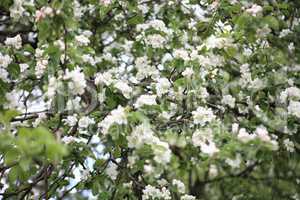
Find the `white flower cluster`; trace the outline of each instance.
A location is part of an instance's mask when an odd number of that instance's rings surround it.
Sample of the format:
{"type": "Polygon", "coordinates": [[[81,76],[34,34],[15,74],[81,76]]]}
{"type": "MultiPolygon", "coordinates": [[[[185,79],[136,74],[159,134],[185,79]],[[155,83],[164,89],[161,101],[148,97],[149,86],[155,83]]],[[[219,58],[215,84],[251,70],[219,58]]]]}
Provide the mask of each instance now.
{"type": "Polygon", "coordinates": [[[208,121],[208,123],[214,120],[216,117],[213,112],[211,108],[207,108],[199,106],[196,111],[194,111],[192,112],[194,123],[194,124],[198,124],[202,126],[206,125],[207,123],[208,121]]]}
{"type": "Polygon", "coordinates": [[[73,114],[75,115],[70,115],[65,119],[63,121],[65,124],[71,127],[72,127],[76,125],[78,121],[78,117],[77,114],[73,114]]]}
{"type": "Polygon", "coordinates": [[[192,142],[195,147],[200,147],[202,153],[212,156],[216,153],[220,151],[219,150],[213,140],[213,134],[211,129],[209,128],[205,128],[207,129],[199,129],[194,132],[192,138],[192,142]]]}
{"type": "Polygon", "coordinates": [[[298,118],[300,118],[300,101],[290,101],[288,108],[288,113],[297,117],[298,118]]]}
{"type": "Polygon", "coordinates": [[[98,85],[103,84],[107,86],[108,86],[114,82],[114,80],[111,73],[108,70],[107,72],[101,73],[97,73],[95,79],[95,84],[98,85]]]}
{"type": "Polygon", "coordinates": [[[235,101],[236,99],[230,95],[224,95],[221,102],[222,104],[227,105],[231,108],[234,108],[235,106],[235,101]]]}
{"type": "Polygon", "coordinates": [[[18,50],[19,49],[22,47],[22,39],[20,35],[19,34],[14,37],[10,37],[6,38],[5,43],[4,41],[5,45],[9,46],[18,50]]]}
{"type": "Polygon", "coordinates": [[[95,124],[95,123],[94,119],[87,116],[84,116],[80,118],[78,122],[78,127],[82,129],[85,129],[89,127],[90,125],[95,124]]]}
{"type": "Polygon", "coordinates": [[[11,6],[9,10],[10,12],[10,16],[15,19],[18,20],[24,15],[25,9],[23,6],[23,5],[25,1],[26,0],[15,0],[12,2],[14,2],[12,6],[11,6]]]}
{"type": "Polygon", "coordinates": [[[135,101],[137,102],[133,105],[137,108],[139,108],[145,105],[152,106],[150,105],[154,105],[158,104],[156,102],[156,95],[142,95],[135,101]]]}
{"type": "Polygon", "coordinates": [[[285,90],[280,93],[280,97],[279,97],[281,102],[284,103],[286,103],[287,100],[293,100],[295,101],[300,100],[300,89],[296,87],[293,86],[293,87],[286,88],[285,90]]]}
{"type": "Polygon", "coordinates": [[[112,2],[112,0],[100,0],[100,4],[105,5],[103,6],[107,6],[111,4],[112,2]]]}
{"type": "Polygon", "coordinates": [[[136,29],[138,30],[136,31],[143,32],[148,29],[151,28],[158,30],[167,34],[171,34],[172,32],[172,30],[167,28],[165,24],[162,20],[161,20],[156,19],[152,20],[147,23],[142,24],[138,24],[136,29]]]}
{"type": "Polygon", "coordinates": [[[171,194],[169,190],[166,189],[168,188],[163,187],[160,189],[150,185],[147,185],[143,191],[142,200],[150,200],[157,199],[170,200],[171,198],[171,194]]]}
{"type": "Polygon", "coordinates": [[[189,78],[194,74],[194,70],[191,68],[189,67],[185,69],[182,73],[183,76],[189,78]]]}
{"type": "Polygon", "coordinates": [[[81,100],[81,97],[77,96],[74,98],[72,98],[68,99],[67,104],[66,106],[67,110],[72,111],[72,110],[77,111],[79,111],[81,107],[81,102],[80,104],[81,100]]]}
{"type": "Polygon", "coordinates": [[[196,200],[196,197],[195,197],[191,195],[186,194],[180,197],[182,198],[179,200],[196,200]]]}
{"type": "Polygon", "coordinates": [[[23,101],[24,99],[24,95],[28,95],[28,92],[19,90],[13,90],[10,92],[6,93],[5,98],[6,96],[7,103],[3,106],[8,109],[13,109],[18,110],[20,111],[24,109],[23,101]]]}
{"type": "Polygon", "coordinates": [[[247,12],[252,15],[255,16],[256,16],[261,13],[262,13],[263,9],[262,7],[256,4],[253,4],[251,7],[251,8],[246,9],[246,13],[247,12]]]}
{"type": "Polygon", "coordinates": [[[44,56],[43,53],[44,55],[44,50],[37,48],[35,52],[35,56],[37,61],[36,63],[35,70],[35,76],[36,74],[37,78],[41,78],[45,72],[46,68],[47,70],[48,60],[48,56],[44,56]]]}
{"type": "Polygon", "coordinates": [[[176,58],[181,59],[185,61],[189,61],[191,59],[188,51],[184,49],[175,49],[173,53],[173,56],[176,58]]]}
{"type": "Polygon", "coordinates": [[[121,92],[124,96],[125,97],[128,99],[129,99],[131,94],[132,94],[133,91],[132,87],[129,86],[127,82],[119,80],[115,82],[114,87],[121,91],[121,92]]]}
{"type": "Polygon", "coordinates": [[[135,67],[137,70],[136,78],[139,80],[150,77],[154,78],[158,77],[159,73],[159,72],[155,67],[155,66],[150,65],[147,57],[145,56],[141,57],[136,58],[135,63],[135,67]]]}
{"type": "Polygon", "coordinates": [[[87,46],[90,42],[89,38],[83,34],[81,35],[79,35],[75,36],[75,40],[79,46],[87,46]]]}
{"type": "Polygon", "coordinates": [[[175,179],[173,179],[172,183],[177,189],[179,193],[185,193],[185,187],[184,183],[179,180],[175,179]]]}
{"type": "Polygon", "coordinates": [[[63,143],[68,144],[75,142],[77,143],[80,142],[80,138],[79,140],[78,137],[70,136],[64,136],[61,140],[63,143]]]}
{"type": "Polygon", "coordinates": [[[250,65],[247,63],[246,63],[240,66],[241,77],[240,80],[240,85],[243,87],[253,89],[259,89],[263,88],[265,84],[264,83],[261,79],[257,78],[256,77],[253,81],[252,77],[251,72],[249,68],[250,65]]]}
{"type": "MultiPolygon", "coordinates": [[[[265,142],[269,143],[273,145],[275,151],[278,147],[278,142],[275,140],[277,139],[275,136],[275,135],[270,136],[267,130],[264,126],[258,126],[253,134],[249,133],[248,133],[246,129],[244,128],[239,129],[237,137],[239,140],[245,143],[246,143],[257,138],[264,142],[265,142]]],[[[237,127],[234,129],[238,129],[238,127],[237,127]]]]}
{"type": "Polygon", "coordinates": [[[226,158],[225,161],[227,164],[233,168],[239,168],[242,161],[241,155],[239,154],[238,153],[235,159],[226,158]]]}
{"type": "Polygon", "coordinates": [[[288,139],[284,139],[283,142],[284,145],[286,149],[290,152],[294,152],[295,150],[295,145],[291,140],[287,138],[288,139]]]}
{"type": "Polygon", "coordinates": [[[147,42],[145,43],[153,47],[154,48],[163,48],[167,40],[162,36],[159,34],[155,34],[151,35],[148,35],[145,40],[147,42]]]}
{"type": "Polygon", "coordinates": [[[171,84],[167,78],[160,78],[157,80],[156,87],[156,92],[159,97],[160,97],[164,94],[165,94],[170,90],[171,84]]]}
{"type": "Polygon", "coordinates": [[[49,98],[50,102],[52,101],[55,95],[59,90],[62,86],[62,83],[58,78],[54,77],[50,77],[49,80],[48,87],[46,95],[49,98]]]}
{"type": "Polygon", "coordinates": [[[158,137],[154,135],[153,131],[150,129],[149,125],[144,124],[140,124],[142,125],[137,126],[130,135],[126,137],[126,138],[128,142],[128,147],[131,148],[136,148],[138,149],[142,147],[146,144],[151,146],[152,149],[154,154],[154,159],[157,163],[161,163],[165,164],[169,162],[170,162],[171,156],[171,151],[169,148],[169,144],[166,142],[161,141],[158,137]]]}
{"type": "Polygon", "coordinates": [[[71,71],[70,72],[68,68],[64,76],[64,80],[70,80],[68,83],[68,85],[69,89],[72,94],[79,94],[79,95],[83,94],[87,85],[86,82],[85,76],[84,74],[79,67],[77,67],[73,70],[71,71]]]}
{"type": "Polygon", "coordinates": [[[1,79],[5,82],[10,82],[9,77],[9,73],[8,75],[7,69],[8,65],[13,61],[11,57],[8,55],[3,55],[0,51],[0,79],[1,79]]]}
{"type": "Polygon", "coordinates": [[[214,35],[212,35],[208,38],[207,39],[205,43],[205,46],[209,49],[213,49],[215,48],[220,49],[228,47],[233,46],[233,40],[231,38],[223,37],[217,37],[214,35]]]}
{"type": "Polygon", "coordinates": [[[117,180],[116,179],[118,175],[118,167],[115,163],[111,162],[110,162],[106,168],[105,171],[108,176],[113,180],[117,180]]]}
{"type": "Polygon", "coordinates": [[[43,19],[47,16],[53,17],[54,13],[53,14],[53,9],[51,7],[47,6],[45,7],[43,7],[39,10],[37,10],[35,15],[36,17],[36,21],[39,21],[43,19]]]}
{"type": "Polygon", "coordinates": [[[104,135],[108,134],[109,128],[114,124],[122,125],[123,124],[127,124],[127,117],[125,109],[121,106],[119,105],[117,109],[112,110],[109,115],[106,116],[102,121],[98,123],[98,126],[101,130],[104,135]]]}
{"type": "Polygon", "coordinates": [[[128,142],[128,147],[131,148],[140,148],[145,144],[151,144],[152,140],[153,136],[154,138],[153,132],[150,128],[150,127],[144,124],[142,124],[136,127],[135,127],[131,134],[132,135],[127,136],[126,138],[128,142]]]}
{"type": "Polygon", "coordinates": [[[288,114],[296,116],[298,118],[300,118],[300,89],[296,87],[293,86],[293,87],[286,88],[285,90],[280,93],[280,100],[283,104],[284,103],[288,102],[288,106],[287,108],[288,114]]]}

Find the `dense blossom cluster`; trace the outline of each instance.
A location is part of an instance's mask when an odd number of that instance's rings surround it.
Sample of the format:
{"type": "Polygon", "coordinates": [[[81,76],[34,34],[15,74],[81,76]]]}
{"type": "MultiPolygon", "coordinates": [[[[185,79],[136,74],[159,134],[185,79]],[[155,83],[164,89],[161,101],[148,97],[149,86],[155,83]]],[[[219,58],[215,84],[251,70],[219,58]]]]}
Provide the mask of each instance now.
{"type": "Polygon", "coordinates": [[[299,1],[263,0],[180,0],[158,1],[136,0],[131,1],[103,0],[54,0],[50,1],[36,0],[1,0],[0,5],[0,154],[0,199],[104,199],[180,200],[221,199],[231,200],[256,199],[300,199],[300,137],[299,133],[300,107],[300,5],[299,1]]]}

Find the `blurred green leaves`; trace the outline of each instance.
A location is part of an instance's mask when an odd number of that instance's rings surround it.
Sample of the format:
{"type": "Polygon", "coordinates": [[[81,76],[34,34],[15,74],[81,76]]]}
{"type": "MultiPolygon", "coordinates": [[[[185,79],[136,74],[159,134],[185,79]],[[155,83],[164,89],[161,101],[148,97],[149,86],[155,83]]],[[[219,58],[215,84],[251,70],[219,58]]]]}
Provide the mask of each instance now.
{"type": "MultiPolygon", "coordinates": [[[[0,151],[1,155],[3,155],[5,167],[11,166],[12,168],[9,173],[10,181],[14,181],[18,178],[22,177],[25,178],[29,176],[33,172],[36,170],[36,166],[38,166],[33,163],[43,163],[45,164],[50,163],[54,164],[59,162],[67,153],[67,148],[56,139],[54,135],[50,131],[43,127],[39,127],[35,128],[21,128],[16,131],[18,132],[12,132],[7,129],[0,133],[0,151]]],[[[8,111],[0,117],[1,123],[6,125],[14,117],[19,113],[15,111],[8,111]]]]}

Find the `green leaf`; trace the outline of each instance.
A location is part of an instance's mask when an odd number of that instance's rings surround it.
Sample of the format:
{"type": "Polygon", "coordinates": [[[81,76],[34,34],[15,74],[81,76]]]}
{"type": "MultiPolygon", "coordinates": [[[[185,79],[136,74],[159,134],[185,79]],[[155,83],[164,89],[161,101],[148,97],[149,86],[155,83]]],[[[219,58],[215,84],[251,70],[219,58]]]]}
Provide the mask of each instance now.
{"type": "Polygon", "coordinates": [[[263,20],[264,23],[268,24],[269,27],[275,30],[279,30],[279,23],[277,19],[275,17],[271,16],[266,16],[263,20]]]}
{"type": "Polygon", "coordinates": [[[141,112],[139,111],[134,111],[136,112],[132,112],[128,113],[128,116],[127,114],[129,122],[134,123],[140,122],[145,123],[149,123],[149,121],[148,117],[141,112]]]}
{"type": "Polygon", "coordinates": [[[105,192],[101,192],[99,195],[98,199],[101,200],[108,200],[110,195],[108,194],[110,193],[103,191],[105,192]]]}
{"type": "Polygon", "coordinates": [[[5,154],[5,163],[6,165],[10,165],[16,162],[18,162],[18,161],[20,157],[20,153],[16,148],[12,148],[8,150],[5,154]]]}
{"type": "Polygon", "coordinates": [[[129,25],[136,25],[142,23],[143,23],[144,19],[143,20],[143,15],[139,14],[137,14],[137,15],[129,19],[128,22],[129,25]]]}
{"type": "Polygon", "coordinates": [[[14,63],[12,64],[10,64],[7,69],[8,69],[8,71],[10,75],[13,79],[17,79],[19,77],[20,73],[20,68],[18,64],[14,63]]]}

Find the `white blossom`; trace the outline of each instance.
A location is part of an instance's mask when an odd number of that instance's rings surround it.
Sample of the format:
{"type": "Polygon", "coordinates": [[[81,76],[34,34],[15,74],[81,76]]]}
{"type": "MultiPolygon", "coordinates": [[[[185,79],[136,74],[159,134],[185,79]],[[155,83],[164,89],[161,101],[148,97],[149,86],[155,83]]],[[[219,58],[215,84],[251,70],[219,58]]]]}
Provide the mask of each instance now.
{"type": "Polygon", "coordinates": [[[10,16],[15,19],[17,20],[21,19],[19,18],[22,17],[25,11],[25,8],[23,6],[24,0],[16,0],[12,1],[14,2],[12,6],[11,6],[9,10],[10,12],[10,16]]]}
{"type": "Polygon", "coordinates": [[[199,129],[194,132],[192,138],[192,142],[194,146],[201,146],[201,144],[206,142],[208,140],[212,140],[213,138],[213,134],[211,129],[209,128],[205,129],[199,129]]]}
{"type": "Polygon", "coordinates": [[[289,34],[293,32],[289,29],[283,29],[280,33],[279,38],[282,38],[287,36],[289,34]]]}
{"type": "Polygon", "coordinates": [[[159,97],[160,97],[164,94],[168,92],[171,86],[171,84],[167,78],[160,78],[157,80],[156,87],[156,92],[159,97]]]}
{"type": "Polygon", "coordinates": [[[9,64],[13,61],[11,57],[8,55],[3,55],[0,51],[0,67],[5,68],[7,68],[9,64]]]}
{"type": "Polygon", "coordinates": [[[73,136],[64,136],[61,140],[63,143],[68,144],[75,142],[79,142],[78,138],[73,136]]]}
{"type": "Polygon", "coordinates": [[[221,100],[222,104],[223,104],[227,105],[232,108],[234,108],[235,104],[235,98],[230,95],[225,95],[224,97],[223,95],[222,102],[221,100]]]}
{"type": "Polygon", "coordinates": [[[286,88],[285,90],[280,93],[280,97],[279,97],[281,102],[284,103],[288,100],[300,100],[300,89],[296,87],[293,86],[293,87],[286,88]]]}
{"type": "Polygon", "coordinates": [[[218,169],[216,165],[212,164],[211,166],[210,164],[209,171],[209,177],[213,178],[217,176],[218,174],[218,169]]]}
{"type": "Polygon", "coordinates": [[[288,113],[291,115],[293,115],[299,118],[300,118],[300,101],[290,101],[289,105],[288,106],[288,113]]]}
{"type": "Polygon", "coordinates": [[[265,142],[271,142],[271,137],[270,137],[268,132],[266,128],[264,126],[260,126],[256,128],[255,133],[257,137],[261,140],[265,142]]]}
{"type": "Polygon", "coordinates": [[[21,74],[22,73],[26,72],[26,71],[29,67],[29,65],[25,63],[20,63],[22,64],[19,64],[21,74]]]}
{"type": "Polygon", "coordinates": [[[174,180],[173,178],[172,183],[177,189],[179,193],[185,193],[185,187],[184,183],[179,180],[175,179],[174,180]]]}
{"type": "Polygon", "coordinates": [[[190,60],[190,57],[188,51],[187,51],[184,49],[175,49],[173,54],[175,58],[179,58],[184,60],[186,61],[190,60]]]}
{"type": "Polygon", "coordinates": [[[127,117],[125,109],[121,106],[119,105],[117,109],[112,110],[109,115],[106,116],[102,121],[98,123],[98,127],[102,129],[103,134],[108,134],[108,131],[110,127],[114,124],[122,125],[123,124],[127,124],[127,117]]]}
{"type": "Polygon", "coordinates": [[[256,16],[263,11],[263,8],[260,6],[256,4],[253,4],[252,7],[247,9],[246,12],[250,13],[251,15],[256,16]]]}
{"type": "Polygon", "coordinates": [[[87,116],[83,116],[85,117],[81,117],[78,122],[79,129],[80,128],[88,128],[89,125],[94,124],[95,124],[95,123],[94,119],[91,118],[87,116]]]}
{"type": "Polygon", "coordinates": [[[155,34],[151,35],[148,35],[146,38],[146,43],[154,48],[163,48],[166,42],[166,39],[162,36],[159,34],[155,34]]]}
{"type": "Polygon", "coordinates": [[[57,77],[50,77],[49,80],[47,94],[46,92],[47,97],[51,99],[54,98],[55,95],[61,85],[61,82],[57,79],[55,78],[57,77]]]}
{"type": "Polygon", "coordinates": [[[288,139],[284,139],[283,142],[284,145],[287,150],[287,151],[292,152],[296,151],[295,150],[295,146],[293,142],[289,139],[287,138],[288,139]]]}
{"type": "Polygon", "coordinates": [[[125,97],[128,99],[129,99],[131,94],[133,91],[133,89],[124,81],[118,80],[120,81],[118,81],[114,84],[114,88],[115,87],[121,91],[121,92],[124,96],[125,97]]]}
{"type": "Polygon", "coordinates": [[[9,74],[6,69],[2,68],[0,68],[0,79],[5,82],[10,82],[9,75],[9,74]]]}
{"type": "Polygon", "coordinates": [[[200,147],[201,151],[202,152],[209,155],[209,156],[213,156],[214,154],[219,152],[219,150],[216,145],[214,141],[208,141],[205,143],[201,143],[200,147]]]}
{"type": "Polygon", "coordinates": [[[6,97],[7,102],[4,106],[5,108],[12,109],[22,110],[24,107],[23,102],[20,100],[22,100],[22,96],[24,95],[22,91],[18,90],[14,90],[5,94],[5,99],[6,97]]]}
{"type": "Polygon", "coordinates": [[[67,68],[67,70],[64,77],[65,80],[71,80],[68,82],[68,86],[71,92],[71,93],[76,94],[83,94],[86,87],[87,86],[84,74],[79,67],[76,67],[74,70],[70,71],[67,68]]]}
{"type": "Polygon", "coordinates": [[[180,200],[196,200],[196,197],[195,197],[191,195],[186,194],[182,196],[181,196],[180,200]]]}
{"type": "Polygon", "coordinates": [[[69,116],[65,119],[62,121],[66,123],[64,124],[66,124],[71,127],[76,125],[77,121],[78,121],[77,116],[77,114],[76,114],[69,116]]]}
{"type": "Polygon", "coordinates": [[[39,59],[36,64],[35,71],[35,75],[39,78],[43,75],[46,69],[47,69],[48,61],[47,59],[39,59]]]}
{"type": "Polygon", "coordinates": [[[67,102],[67,106],[66,104],[67,110],[79,110],[81,107],[80,103],[81,99],[79,96],[78,96],[73,99],[69,99],[67,102]]]}
{"type": "Polygon", "coordinates": [[[150,145],[152,149],[155,156],[154,155],[154,160],[159,163],[163,163],[165,164],[169,162],[170,162],[171,156],[171,151],[169,148],[169,144],[166,142],[162,141],[157,137],[155,136],[153,132],[147,124],[142,124],[138,126],[137,126],[130,135],[126,137],[126,138],[128,142],[128,147],[131,148],[140,148],[145,144],[150,145]]]}
{"type": "Polygon", "coordinates": [[[75,39],[79,46],[87,46],[90,42],[89,38],[83,35],[79,35],[75,36],[75,39]]]}
{"type": "Polygon", "coordinates": [[[154,186],[148,185],[143,190],[142,200],[151,200],[156,199],[171,200],[171,195],[169,191],[164,187],[161,189],[155,188],[154,186]]]}
{"type": "Polygon", "coordinates": [[[7,37],[5,41],[4,40],[5,45],[12,47],[16,49],[20,49],[22,46],[22,39],[20,35],[19,34],[14,37],[7,37]]]}
{"type": "Polygon", "coordinates": [[[245,143],[250,141],[254,139],[255,139],[256,135],[254,134],[249,134],[246,130],[245,128],[241,128],[239,131],[238,136],[237,134],[238,139],[245,143]]]}
{"type": "Polygon", "coordinates": [[[118,167],[115,163],[111,162],[110,162],[105,170],[106,174],[113,180],[117,180],[116,179],[118,175],[118,167]]]}
{"type": "Polygon", "coordinates": [[[128,142],[128,147],[131,148],[140,148],[145,144],[151,144],[153,140],[154,137],[153,132],[150,128],[148,124],[148,127],[146,124],[142,124],[138,126],[137,126],[129,136],[126,136],[126,138],[128,142]]]}
{"type": "Polygon", "coordinates": [[[182,73],[182,75],[189,78],[194,74],[194,70],[191,68],[189,67],[185,69],[182,73]]]}
{"type": "Polygon", "coordinates": [[[89,54],[85,54],[81,56],[83,57],[82,58],[83,62],[88,63],[94,66],[96,63],[95,59],[89,54]]]}
{"type": "Polygon", "coordinates": [[[193,118],[194,120],[194,124],[201,124],[199,125],[203,126],[208,122],[209,122],[213,121],[216,117],[213,112],[211,108],[207,108],[199,106],[196,111],[192,111],[193,118]]]}
{"type": "Polygon", "coordinates": [[[111,73],[109,72],[105,72],[103,73],[97,73],[95,79],[95,84],[98,85],[102,83],[103,83],[108,86],[109,85],[113,83],[113,78],[111,73]]]}
{"type": "Polygon", "coordinates": [[[193,133],[192,140],[193,145],[200,148],[202,152],[211,156],[218,152],[219,152],[219,150],[216,146],[213,140],[213,137],[212,130],[208,128],[207,129],[199,130],[197,130],[193,133]]]}
{"type": "Polygon", "coordinates": [[[105,5],[103,6],[107,6],[111,4],[112,2],[112,0],[100,0],[100,4],[105,5]]]}
{"type": "Polygon", "coordinates": [[[225,161],[227,164],[233,168],[239,168],[242,161],[240,153],[239,155],[238,153],[235,159],[226,158],[225,161]]]}
{"type": "Polygon", "coordinates": [[[43,19],[47,16],[53,17],[52,16],[54,15],[53,10],[51,7],[48,6],[44,7],[46,6],[42,7],[39,11],[38,9],[35,14],[35,18],[37,22],[43,19]]]}
{"type": "Polygon", "coordinates": [[[214,35],[212,35],[206,39],[205,45],[207,48],[208,49],[215,49],[213,48],[221,49],[225,47],[233,46],[232,45],[232,39],[223,37],[217,37],[214,35]]]}
{"type": "Polygon", "coordinates": [[[156,102],[156,95],[142,95],[135,101],[137,102],[133,105],[137,108],[139,108],[145,105],[152,106],[150,105],[154,105],[158,104],[156,102]]]}
{"type": "Polygon", "coordinates": [[[170,162],[172,152],[171,151],[169,148],[169,144],[166,142],[161,141],[157,138],[155,136],[152,142],[153,143],[152,146],[153,153],[155,154],[154,159],[157,163],[166,164],[170,162]]]}
{"type": "Polygon", "coordinates": [[[232,132],[236,134],[238,133],[239,125],[238,123],[233,123],[232,126],[232,132]]]}

